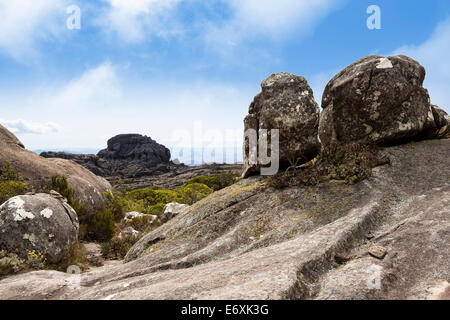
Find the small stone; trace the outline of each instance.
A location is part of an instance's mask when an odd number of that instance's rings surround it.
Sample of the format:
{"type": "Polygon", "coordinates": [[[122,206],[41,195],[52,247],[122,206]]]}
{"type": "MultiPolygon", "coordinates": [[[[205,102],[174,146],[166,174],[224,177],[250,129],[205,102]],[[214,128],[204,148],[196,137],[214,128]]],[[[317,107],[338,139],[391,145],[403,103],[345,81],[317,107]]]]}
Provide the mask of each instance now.
{"type": "Polygon", "coordinates": [[[381,246],[373,246],[368,249],[368,253],[372,256],[379,259],[383,259],[386,255],[387,253],[387,249],[381,246]]]}

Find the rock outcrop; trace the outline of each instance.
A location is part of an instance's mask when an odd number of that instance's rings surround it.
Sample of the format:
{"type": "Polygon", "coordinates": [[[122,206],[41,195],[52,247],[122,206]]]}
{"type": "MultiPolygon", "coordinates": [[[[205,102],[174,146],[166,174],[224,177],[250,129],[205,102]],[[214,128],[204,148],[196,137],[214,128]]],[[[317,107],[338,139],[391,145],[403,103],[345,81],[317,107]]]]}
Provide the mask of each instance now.
{"type": "Polygon", "coordinates": [[[137,177],[146,175],[152,173],[155,167],[162,165],[166,165],[170,163],[170,150],[148,137],[137,134],[123,134],[114,137],[107,141],[107,149],[102,150],[96,155],[79,155],[61,152],[44,152],[40,155],[46,158],[59,158],[72,160],[85,167],[94,173],[103,177],[114,176],[126,176],[137,177]]]}
{"type": "Polygon", "coordinates": [[[190,209],[190,206],[185,204],[174,203],[170,203],[165,206],[163,210],[163,214],[161,216],[161,223],[165,223],[180,214],[185,213],[190,209]]]}
{"type": "Polygon", "coordinates": [[[12,198],[0,206],[0,248],[11,253],[16,253],[23,258],[27,258],[27,252],[32,252],[44,254],[47,262],[52,263],[57,263],[67,255],[73,245],[77,242],[79,226],[77,214],[67,203],[52,196],[47,194],[17,196],[12,198]]]}
{"type": "MultiPolygon", "coordinates": [[[[320,145],[317,136],[319,121],[319,108],[314,98],[313,93],[305,78],[287,73],[279,73],[271,76],[261,83],[262,90],[254,99],[249,108],[249,113],[244,121],[246,134],[251,129],[256,130],[258,142],[262,135],[259,130],[264,129],[268,130],[267,137],[267,142],[270,147],[270,130],[279,128],[279,159],[281,167],[286,167],[295,163],[300,164],[307,162],[316,156],[320,150],[320,145]]],[[[252,155],[255,150],[250,149],[249,139],[245,139],[244,148],[244,177],[259,173],[261,166],[257,164],[251,163],[252,155]]],[[[261,150],[258,150],[258,158],[261,158],[261,150]]]]}
{"type": "Polygon", "coordinates": [[[106,201],[104,193],[112,188],[110,183],[103,178],[97,176],[88,170],[72,161],[61,159],[48,159],[41,157],[33,152],[26,150],[21,142],[10,132],[0,124],[0,165],[9,162],[12,166],[23,178],[25,183],[36,192],[45,190],[53,175],[58,175],[66,177],[70,185],[75,191],[75,196],[91,211],[101,208],[106,201]]]}
{"type": "Polygon", "coordinates": [[[322,144],[325,148],[333,143],[342,144],[359,142],[364,143],[373,143],[379,145],[388,145],[410,141],[418,138],[425,137],[435,130],[434,118],[430,103],[428,92],[422,85],[425,78],[425,69],[416,61],[408,57],[400,55],[391,57],[371,56],[362,59],[349,66],[335,76],[327,85],[323,95],[322,106],[323,110],[320,119],[319,136],[322,144]]]}
{"type": "Polygon", "coordinates": [[[193,205],[189,213],[176,217],[141,239],[129,253],[128,263],[104,267],[82,274],[80,290],[67,289],[67,282],[71,275],[50,271],[42,271],[13,276],[0,281],[0,298],[5,299],[280,299],[398,299],[422,298],[448,299],[449,259],[450,172],[448,168],[450,156],[450,139],[426,141],[383,149],[383,153],[391,159],[391,165],[374,168],[372,177],[356,185],[344,185],[332,181],[317,186],[293,187],[277,191],[267,187],[263,177],[252,177],[217,192],[193,205]],[[367,250],[374,246],[386,247],[387,254],[381,259],[371,256],[367,250]]]}

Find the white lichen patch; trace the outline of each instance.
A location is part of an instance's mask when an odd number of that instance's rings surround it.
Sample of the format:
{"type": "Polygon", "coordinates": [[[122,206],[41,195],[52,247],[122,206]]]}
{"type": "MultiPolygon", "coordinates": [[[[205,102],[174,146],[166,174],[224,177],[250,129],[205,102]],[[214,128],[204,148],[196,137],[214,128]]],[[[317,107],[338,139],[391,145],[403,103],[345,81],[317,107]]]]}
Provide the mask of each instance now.
{"type": "Polygon", "coordinates": [[[13,212],[14,220],[15,221],[21,221],[25,219],[34,219],[35,217],[33,213],[27,211],[22,208],[18,209],[15,209],[17,210],[13,212]]]}
{"type": "Polygon", "coordinates": [[[52,214],[53,216],[53,212],[50,208],[46,208],[40,212],[40,215],[48,219],[51,218],[52,214]]]}
{"type": "Polygon", "coordinates": [[[380,58],[380,63],[375,67],[378,69],[389,69],[393,68],[393,66],[391,62],[388,58],[382,58],[381,60],[380,58]]]}
{"type": "Polygon", "coordinates": [[[10,209],[18,209],[22,208],[25,203],[20,197],[14,197],[7,202],[9,210],[10,209]]]}
{"type": "Polygon", "coordinates": [[[25,210],[23,206],[25,203],[25,201],[19,197],[14,197],[5,203],[2,207],[2,209],[6,206],[13,216],[14,220],[15,221],[21,221],[28,218],[29,219],[34,219],[35,217],[33,213],[25,210]]]}

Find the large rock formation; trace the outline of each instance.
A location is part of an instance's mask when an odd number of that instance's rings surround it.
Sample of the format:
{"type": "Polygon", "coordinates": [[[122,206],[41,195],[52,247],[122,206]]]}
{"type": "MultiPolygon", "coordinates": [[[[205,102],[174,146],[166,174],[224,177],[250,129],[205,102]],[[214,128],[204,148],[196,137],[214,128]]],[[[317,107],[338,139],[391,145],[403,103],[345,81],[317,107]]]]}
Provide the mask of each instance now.
{"type": "Polygon", "coordinates": [[[102,150],[96,155],[79,155],[60,152],[45,152],[40,155],[46,158],[57,158],[70,159],[87,168],[95,174],[106,177],[111,176],[120,176],[124,177],[128,176],[135,177],[143,176],[154,172],[154,168],[160,165],[169,164],[171,155],[170,150],[148,137],[137,134],[123,134],[114,137],[107,141],[107,149],[102,150]]]}
{"type": "MultiPolygon", "coordinates": [[[[259,140],[261,136],[259,130],[264,129],[268,130],[268,143],[270,146],[270,130],[279,128],[279,159],[281,167],[286,167],[295,163],[300,164],[309,161],[317,155],[320,149],[320,145],[317,136],[319,121],[319,108],[314,98],[313,93],[305,78],[287,73],[281,73],[270,76],[261,83],[262,91],[254,99],[249,108],[249,114],[244,121],[246,133],[250,129],[256,130],[259,140]]],[[[252,151],[249,147],[249,138],[244,143],[244,178],[259,172],[261,166],[250,163],[252,151]]],[[[258,150],[258,159],[261,155],[261,150],[258,150]]]]}
{"type": "Polygon", "coordinates": [[[79,225],[76,212],[66,203],[48,194],[31,195],[17,196],[4,203],[0,208],[0,249],[5,250],[10,253],[14,253],[23,258],[27,258],[27,253],[32,252],[44,254],[47,262],[52,263],[57,263],[67,255],[71,248],[77,242],[79,225]]]}
{"type": "Polygon", "coordinates": [[[33,152],[26,150],[21,142],[10,132],[0,124],[0,164],[10,162],[13,168],[24,178],[24,182],[35,191],[41,191],[45,190],[53,175],[58,175],[66,177],[70,185],[75,191],[75,195],[91,212],[95,209],[100,209],[106,201],[104,193],[111,189],[111,185],[103,178],[97,176],[83,167],[71,161],[62,159],[48,159],[41,157],[33,152]]]}
{"type": "Polygon", "coordinates": [[[372,177],[356,185],[345,185],[335,182],[324,183],[318,186],[293,187],[280,190],[267,188],[262,177],[250,178],[217,192],[193,205],[190,212],[178,216],[142,238],[128,254],[128,263],[107,266],[81,274],[81,289],[72,291],[66,286],[72,275],[50,271],[42,271],[13,276],[0,281],[0,298],[5,299],[254,299],[408,299],[421,298],[448,299],[450,271],[448,267],[450,231],[450,172],[448,168],[450,156],[450,139],[425,141],[387,148],[382,152],[391,159],[391,165],[375,168],[372,177]],[[375,246],[383,246],[388,254],[381,260],[370,255],[368,249],[375,246]]]}
{"type": "Polygon", "coordinates": [[[322,103],[323,111],[321,115],[319,133],[320,139],[324,147],[333,143],[344,144],[352,142],[373,143],[380,145],[386,145],[405,142],[428,135],[436,129],[428,91],[422,87],[425,76],[425,69],[416,61],[408,57],[400,55],[391,57],[371,56],[362,59],[349,66],[339,73],[329,82],[324,91],[322,103]]]}

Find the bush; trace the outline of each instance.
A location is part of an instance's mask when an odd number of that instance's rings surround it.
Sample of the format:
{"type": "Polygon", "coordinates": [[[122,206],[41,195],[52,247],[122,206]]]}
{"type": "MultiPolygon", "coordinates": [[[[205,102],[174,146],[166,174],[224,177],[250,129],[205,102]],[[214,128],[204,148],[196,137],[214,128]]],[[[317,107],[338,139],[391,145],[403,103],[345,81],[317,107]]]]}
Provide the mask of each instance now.
{"type": "Polygon", "coordinates": [[[23,183],[19,181],[7,181],[9,182],[4,182],[0,183],[0,204],[2,204],[11,198],[19,195],[23,195],[28,189],[28,187],[23,183]]]}
{"type": "Polygon", "coordinates": [[[210,194],[213,193],[213,189],[212,189],[206,185],[198,183],[192,183],[187,185],[180,189],[179,190],[179,194],[181,195],[182,199],[181,203],[191,205],[200,200],[204,198],[210,194]]]}
{"type": "Polygon", "coordinates": [[[10,163],[5,163],[0,169],[0,204],[2,204],[11,198],[15,196],[24,194],[29,190],[28,186],[22,182],[22,179],[18,173],[12,168],[10,163]]]}
{"type": "Polygon", "coordinates": [[[84,223],[87,218],[88,220],[87,214],[87,210],[84,204],[82,204],[80,200],[75,196],[75,189],[71,188],[66,178],[66,177],[55,175],[51,177],[51,182],[47,186],[47,192],[53,190],[57,192],[67,199],[68,204],[74,209],[78,216],[80,223],[84,223]]]}
{"type": "Polygon", "coordinates": [[[138,212],[142,212],[145,208],[143,200],[133,201],[135,200],[130,200],[125,191],[121,191],[116,193],[106,192],[105,195],[109,201],[106,206],[113,214],[116,222],[120,222],[124,217],[125,213],[134,211],[138,212]]]}
{"type": "Polygon", "coordinates": [[[162,215],[164,208],[166,204],[162,203],[158,203],[158,204],[153,205],[146,208],[145,210],[145,214],[149,214],[158,216],[159,217],[162,215]]]}
{"type": "Polygon", "coordinates": [[[235,174],[229,173],[225,173],[215,176],[203,176],[195,177],[189,180],[186,184],[187,185],[195,183],[198,183],[203,184],[207,186],[215,191],[217,191],[227,187],[235,183],[237,177],[235,174]]]}
{"type": "Polygon", "coordinates": [[[168,190],[146,189],[142,189],[138,190],[131,191],[128,195],[129,199],[136,201],[142,200],[145,207],[151,206],[159,204],[165,204],[173,202],[179,202],[183,200],[183,197],[177,191],[173,190],[168,190]]]}
{"type": "Polygon", "coordinates": [[[101,210],[96,211],[94,215],[91,220],[86,224],[84,232],[84,238],[86,239],[98,241],[109,241],[114,235],[116,231],[116,228],[114,214],[106,207],[101,210]]]}
{"type": "Polygon", "coordinates": [[[10,274],[17,273],[23,271],[44,269],[46,260],[44,253],[33,251],[26,251],[26,258],[21,259],[18,254],[14,253],[9,253],[4,250],[0,250],[0,276],[4,276],[10,274]]]}

